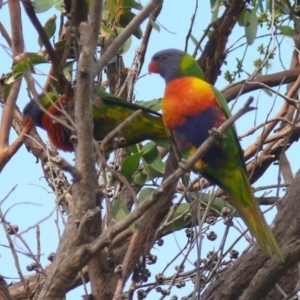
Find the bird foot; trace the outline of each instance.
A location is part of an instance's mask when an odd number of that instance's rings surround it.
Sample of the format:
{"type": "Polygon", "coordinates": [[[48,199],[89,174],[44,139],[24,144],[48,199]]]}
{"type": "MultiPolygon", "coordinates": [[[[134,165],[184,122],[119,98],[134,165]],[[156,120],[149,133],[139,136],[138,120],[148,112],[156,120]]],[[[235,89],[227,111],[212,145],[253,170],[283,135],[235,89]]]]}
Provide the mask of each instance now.
{"type": "Polygon", "coordinates": [[[225,134],[221,134],[216,128],[211,128],[213,129],[209,130],[209,134],[214,138],[215,143],[218,147],[223,148],[225,143],[227,139],[227,136],[225,134]]]}
{"type": "Polygon", "coordinates": [[[124,137],[119,137],[117,136],[113,138],[113,149],[117,149],[125,145],[126,143],[126,141],[124,137]]]}

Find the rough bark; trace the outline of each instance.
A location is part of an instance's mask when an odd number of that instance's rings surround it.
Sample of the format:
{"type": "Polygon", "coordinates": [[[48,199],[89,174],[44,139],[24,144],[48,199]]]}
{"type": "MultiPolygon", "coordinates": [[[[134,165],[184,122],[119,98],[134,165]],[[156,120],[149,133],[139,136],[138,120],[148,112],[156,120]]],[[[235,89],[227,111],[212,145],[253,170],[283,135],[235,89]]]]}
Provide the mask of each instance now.
{"type": "Polygon", "coordinates": [[[233,263],[233,265],[223,272],[219,274],[217,279],[204,291],[202,299],[206,300],[211,299],[235,300],[236,299],[264,299],[271,289],[286,272],[295,266],[300,259],[300,208],[298,204],[300,192],[300,172],[298,171],[293,182],[286,195],[280,202],[282,208],[276,217],[274,223],[275,228],[274,233],[276,238],[279,242],[282,250],[285,261],[284,263],[280,262],[275,256],[269,259],[264,255],[257,245],[251,250],[243,255],[233,263]]]}

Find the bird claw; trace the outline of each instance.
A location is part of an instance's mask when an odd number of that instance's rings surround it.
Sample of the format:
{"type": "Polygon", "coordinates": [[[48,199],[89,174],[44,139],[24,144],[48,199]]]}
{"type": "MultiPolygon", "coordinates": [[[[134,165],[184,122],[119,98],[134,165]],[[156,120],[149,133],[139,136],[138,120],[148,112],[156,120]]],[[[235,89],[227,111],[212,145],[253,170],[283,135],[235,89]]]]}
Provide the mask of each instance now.
{"type": "Polygon", "coordinates": [[[124,137],[119,137],[117,136],[113,138],[113,149],[117,149],[125,145],[126,143],[126,141],[124,137]]]}
{"type": "Polygon", "coordinates": [[[225,134],[221,134],[216,128],[211,128],[213,129],[209,130],[209,134],[214,138],[215,143],[218,147],[223,148],[224,146],[225,141],[226,143],[227,136],[225,134]]]}

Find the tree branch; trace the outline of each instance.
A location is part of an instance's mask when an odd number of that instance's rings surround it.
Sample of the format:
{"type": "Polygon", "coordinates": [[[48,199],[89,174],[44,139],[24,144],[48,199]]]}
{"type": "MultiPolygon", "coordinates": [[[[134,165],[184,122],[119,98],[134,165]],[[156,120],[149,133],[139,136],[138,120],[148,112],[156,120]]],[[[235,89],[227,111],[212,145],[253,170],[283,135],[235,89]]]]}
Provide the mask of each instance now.
{"type": "MultiPolygon", "coordinates": [[[[9,95],[3,106],[2,113],[0,129],[0,151],[4,150],[9,144],[9,135],[12,122],[13,118],[14,110],[17,99],[21,85],[21,80],[17,80],[12,87],[9,95]]],[[[11,48],[13,57],[23,52],[24,45],[22,28],[21,11],[19,1],[8,1],[11,24],[12,38],[11,48]]]]}
{"type": "Polygon", "coordinates": [[[286,196],[279,202],[282,207],[274,221],[274,233],[276,240],[280,241],[280,245],[285,261],[284,263],[280,262],[274,255],[270,260],[261,252],[257,244],[251,251],[246,253],[236,260],[233,265],[218,275],[218,280],[212,282],[204,292],[202,298],[204,300],[221,299],[226,300],[249,299],[264,299],[270,290],[279,279],[283,275],[300,260],[300,215],[299,211],[300,177],[300,172],[298,172],[286,196]]]}
{"type": "Polygon", "coordinates": [[[237,97],[237,96],[242,90],[242,94],[244,94],[262,88],[261,84],[267,85],[271,87],[277,86],[283,84],[294,82],[298,77],[300,72],[300,67],[296,67],[288,70],[268,75],[258,76],[253,79],[249,81],[247,80],[243,80],[239,82],[236,82],[229,85],[222,90],[223,95],[227,100],[229,102],[237,97]]]}
{"type": "Polygon", "coordinates": [[[214,30],[210,36],[208,41],[205,46],[200,58],[198,60],[199,65],[201,66],[204,72],[206,80],[210,83],[214,84],[220,72],[221,67],[226,57],[225,49],[228,41],[228,37],[231,33],[238,20],[241,13],[245,8],[246,2],[238,0],[234,0],[226,3],[227,6],[222,16],[214,22],[214,30]]]}
{"type": "Polygon", "coordinates": [[[22,0],[22,1],[25,11],[36,30],[44,45],[52,63],[52,68],[54,72],[55,76],[53,77],[57,78],[63,88],[64,88],[64,93],[69,94],[70,84],[64,75],[63,72],[62,66],[60,64],[60,60],[57,54],[54,50],[46,33],[43,27],[37,17],[32,3],[30,0],[22,0]]]}
{"type": "Polygon", "coordinates": [[[101,57],[96,66],[95,73],[96,74],[100,73],[100,72],[107,63],[113,58],[115,54],[118,50],[125,42],[135,31],[138,26],[151,14],[153,10],[155,10],[157,6],[162,4],[162,0],[151,0],[140,12],[140,13],[135,16],[122,32],[121,34],[117,36],[109,47],[101,57]]]}

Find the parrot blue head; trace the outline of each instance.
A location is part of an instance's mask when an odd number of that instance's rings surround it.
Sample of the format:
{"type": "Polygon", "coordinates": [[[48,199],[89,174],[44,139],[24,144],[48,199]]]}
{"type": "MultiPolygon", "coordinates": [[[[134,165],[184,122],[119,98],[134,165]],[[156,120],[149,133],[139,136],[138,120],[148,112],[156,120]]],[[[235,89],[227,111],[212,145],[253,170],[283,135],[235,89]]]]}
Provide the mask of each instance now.
{"type": "Polygon", "coordinates": [[[178,78],[183,77],[191,76],[201,78],[199,79],[204,79],[204,75],[202,70],[199,66],[196,60],[191,56],[185,52],[178,49],[167,49],[158,52],[154,54],[148,67],[148,71],[151,73],[157,73],[161,75],[165,80],[166,84],[171,81],[178,78]]]}

